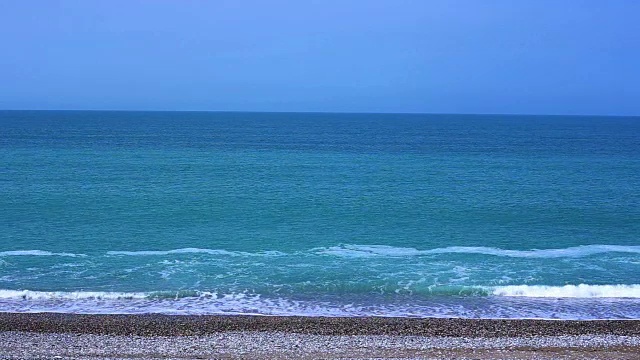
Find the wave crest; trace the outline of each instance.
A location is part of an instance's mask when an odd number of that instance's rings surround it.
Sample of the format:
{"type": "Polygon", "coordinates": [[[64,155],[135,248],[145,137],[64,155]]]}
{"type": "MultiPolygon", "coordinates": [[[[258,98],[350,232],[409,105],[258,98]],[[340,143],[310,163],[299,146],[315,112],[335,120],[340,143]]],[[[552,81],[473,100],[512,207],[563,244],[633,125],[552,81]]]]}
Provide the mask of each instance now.
{"type": "Polygon", "coordinates": [[[0,299],[45,300],[65,299],[66,300],[110,300],[133,299],[143,299],[148,297],[148,294],[142,293],[110,292],[102,292],[80,291],[67,292],[59,291],[52,292],[42,291],[20,290],[0,290],[0,299]]]}
{"type": "MultiPolygon", "coordinates": [[[[556,286],[546,285],[513,285],[492,287],[486,286],[440,286],[427,288],[423,293],[438,296],[458,296],[467,297],[482,296],[545,298],[640,298],[640,284],[593,285],[583,284],[573,285],[556,286]]],[[[235,300],[250,297],[260,298],[260,294],[242,293],[220,293],[216,291],[187,290],[173,291],[133,292],[70,291],[48,291],[14,290],[0,289],[0,300],[131,300],[135,299],[164,300],[194,298],[214,300],[235,300]]]]}
{"type": "Polygon", "coordinates": [[[182,249],[164,250],[151,250],[129,251],[108,251],[106,255],[143,256],[161,256],[175,254],[197,254],[197,253],[213,255],[238,256],[274,256],[283,255],[285,254],[277,251],[268,251],[255,253],[235,251],[231,251],[220,249],[187,248],[180,248],[182,249]]]}
{"type": "Polygon", "coordinates": [[[331,255],[345,257],[360,257],[383,256],[396,257],[419,256],[424,256],[442,254],[453,254],[457,253],[470,254],[476,254],[505,257],[522,258],[552,258],[575,257],[583,257],[597,254],[615,252],[640,254],[640,246],[606,245],[587,245],[556,249],[513,250],[488,247],[474,247],[456,246],[424,250],[420,250],[413,248],[396,247],[383,245],[344,245],[325,248],[317,248],[313,249],[314,253],[325,255],[331,255]]]}
{"type": "MultiPolygon", "coordinates": [[[[583,257],[605,253],[621,253],[640,254],[640,246],[606,245],[587,245],[564,248],[548,249],[514,250],[489,247],[477,247],[455,246],[422,250],[406,247],[398,247],[383,245],[356,245],[347,244],[338,246],[313,248],[307,251],[301,251],[290,253],[278,251],[261,251],[255,252],[233,251],[221,249],[193,248],[185,248],[165,250],[106,251],[107,256],[163,256],[179,254],[204,254],[218,256],[241,256],[264,257],[296,255],[300,256],[317,255],[327,255],[352,258],[357,257],[401,257],[426,256],[444,254],[476,254],[502,257],[523,258],[572,258],[583,257]]],[[[63,252],[54,252],[42,250],[16,250],[0,252],[0,257],[17,256],[51,256],[74,257],[84,257],[88,255],[63,252]]]]}
{"type": "Polygon", "coordinates": [[[521,297],[552,298],[640,298],[640,285],[636,284],[630,285],[594,285],[580,284],[578,285],[552,286],[540,285],[521,285],[503,286],[494,288],[492,294],[496,296],[521,297]]]}
{"type": "Polygon", "coordinates": [[[85,254],[63,253],[57,253],[48,251],[38,250],[16,250],[14,251],[6,251],[0,252],[0,257],[11,256],[53,256],[74,257],[85,257],[85,254]]]}

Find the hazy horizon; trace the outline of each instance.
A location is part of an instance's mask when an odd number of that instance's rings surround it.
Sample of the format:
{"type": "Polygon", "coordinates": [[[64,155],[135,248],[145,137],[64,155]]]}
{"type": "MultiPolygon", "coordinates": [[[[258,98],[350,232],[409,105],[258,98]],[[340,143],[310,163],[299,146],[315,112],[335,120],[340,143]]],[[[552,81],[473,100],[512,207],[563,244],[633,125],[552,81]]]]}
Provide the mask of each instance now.
{"type": "Polygon", "coordinates": [[[378,113],[577,115],[640,116],[640,70],[640,48],[639,1],[602,2],[598,1],[455,1],[312,1],[170,2],[80,1],[74,0],[17,2],[0,0],[0,40],[4,45],[0,65],[0,109],[29,110],[99,110],[378,113]]]}
{"type": "Polygon", "coordinates": [[[522,113],[448,113],[426,112],[378,112],[356,111],[263,111],[241,110],[164,110],[142,109],[41,109],[0,109],[0,111],[15,112],[48,112],[46,111],[55,112],[175,112],[179,113],[186,112],[209,113],[242,113],[289,114],[351,114],[356,115],[360,114],[381,115],[431,115],[435,116],[442,115],[473,116],[512,116],[535,117],[622,117],[635,118],[640,117],[640,115],[593,114],[544,114],[522,113]]]}

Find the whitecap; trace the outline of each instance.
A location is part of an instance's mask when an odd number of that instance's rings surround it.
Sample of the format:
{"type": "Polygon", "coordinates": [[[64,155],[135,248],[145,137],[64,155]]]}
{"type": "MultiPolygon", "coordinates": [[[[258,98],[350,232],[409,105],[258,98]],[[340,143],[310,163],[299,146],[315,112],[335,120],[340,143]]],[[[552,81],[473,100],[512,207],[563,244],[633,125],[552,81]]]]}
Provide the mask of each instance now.
{"type": "Polygon", "coordinates": [[[382,245],[343,245],[333,247],[312,249],[312,252],[323,255],[331,255],[343,257],[369,257],[376,256],[399,257],[418,256],[461,253],[520,258],[551,258],[582,257],[604,253],[625,253],[640,254],[640,246],[606,245],[587,245],[555,249],[542,249],[520,250],[503,249],[491,247],[478,247],[456,246],[423,250],[412,248],[397,247],[382,245]]]}
{"type": "Polygon", "coordinates": [[[135,256],[164,256],[174,254],[197,254],[197,253],[213,255],[236,256],[277,256],[285,254],[277,251],[269,251],[253,253],[236,251],[230,251],[221,249],[191,248],[179,248],[181,249],[163,250],[150,250],[128,251],[108,251],[106,255],[135,256]]]}
{"type": "Polygon", "coordinates": [[[75,300],[108,300],[131,299],[140,299],[147,298],[149,294],[138,292],[108,292],[86,291],[74,291],[72,292],[50,291],[12,290],[0,289],[0,299],[12,299],[35,300],[52,300],[56,299],[75,300]]]}
{"type": "Polygon", "coordinates": [[[578,285],[550,286],[544,285],[520,285],[502,286],[493,288],[492,294],[496,296],[521,297],[554,298],[640,298],[640,285],[636,284],[630,285],[594,285],[580,284],[578,285]]]}
{"type": "Polygon", "coordinates": [[[85,254],[63,253],[57,253],[48,251],[38,250],[15,250],[13,251],[6,251],[0,252],[0,256],[53,256],[76,257],[82,257],[86,256],[85,254]]]}

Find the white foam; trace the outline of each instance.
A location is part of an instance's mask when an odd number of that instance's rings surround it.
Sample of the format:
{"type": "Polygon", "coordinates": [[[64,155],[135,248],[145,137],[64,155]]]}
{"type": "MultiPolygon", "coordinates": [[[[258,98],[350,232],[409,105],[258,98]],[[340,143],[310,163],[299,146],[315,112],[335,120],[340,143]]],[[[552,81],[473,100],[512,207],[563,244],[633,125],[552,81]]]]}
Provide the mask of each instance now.
{"type": "Polygon", "coordinates": [[[169,250],[164,251],[160,250],[152,250],[130,251],[108,251],[107,254],[110,255],[141,256],[158,256],[174,254],[193,253],[204,253],[214,255],[237,255],[236,253],[224,250],[211,249],[189,248],[183,248],[179,249],[169,250]]]}
{"type": "Polygon", "coordinates": [[[48,251],[38,250],[16,250],[14,251],[6,251],[0,252],[0,256],[54,256],[77,257],[82,257],[86,256],[85,254],[63,253],[56,253],[48,251]]]}
{"type": "Polygon", "coordinates": [[[403,257],[406,256],[415,256],[423,254],[425,252],[412,248],[406,248],[383,245],[346,245],[342,246],[335,246],[327,248],[318,248],[311,250],[319,254],[334,255],[344,257],[358,257],[381,256],[403,257]]]}
{"type": "Polygon", "coordinates": [[[182,249],[164,250],[152,250],[130,251],[108,251],[107,255],[141,256],[162,256],[174,254],[202,253],[212,255],[241,256],[276,256],[284,254],[276,251],[270,251],[254,253],[243,252],[218,249],[188,248],[180,248],[182,249]]]}
{"type": "Polygon", "coordinates": [[[492,294],[498,296],[521,297],[554,298],[640,298],[640,284],[626,285],[594,285],[580,284],[578,285],[552,286],[538,285],[523,285],[503,286],[494,288],[492,294]]]}
{"type": "Polygon", "coordinates": [[[49,312],[99,314],[142,314],[146,313],[210,315],[215,314],[227,315],[242,314],[297,316],[363,316],[493,318],[586,319],[631,319],[638,318],[637,300],[622,299],[610,301],[624,301],[626,306],[608,306],[600,301],[577,302],[573,301],[551,302],[533,298],[515,298],[508,301],[501,297],[486,296],[471,298],[469,302],[459,298],[454,303],[438,298],[433,299],[417,297],[408,302],[374,302],[356,300],[332,299],[297,300],[278,297],[264,297],[250,292],[224,293],[200,291],[179,292],[152,292],[148,293],[126,292],[51,292],[20,290],[0,290],[0,312],[49,312]]]}
{"type": "Polygon", "coordinates": [[[325,248],[320,248],[312,249],[312,251],[318,254],[339,256],[344,257],[364,257],[379,256],[400,257],[458,253],[477,254],[506,257],[523,258],[552,258],[581,257],[610,252],[627,253],[640,254],[640,246],[604,245],[588,245],[556,249],[513,250],[488,247],[470,247],[456,246],[424,250],[420,250],[413,248],[396,247],[383,245],[344,245],[325,248]]]}
{"type": "Polygon", "coordinates": [[[142,299],[147,297],[148,295],[144,293],[132,292],[133,293],[119,292],[97,292],[85,291],[63,292],[29,291],[31,290],[0,290],[0,299],[12,299],[35,300],[53,300],[58,299],[81,300],[89,300],[93,299],[100,300],[136,299],[142,299]]]}

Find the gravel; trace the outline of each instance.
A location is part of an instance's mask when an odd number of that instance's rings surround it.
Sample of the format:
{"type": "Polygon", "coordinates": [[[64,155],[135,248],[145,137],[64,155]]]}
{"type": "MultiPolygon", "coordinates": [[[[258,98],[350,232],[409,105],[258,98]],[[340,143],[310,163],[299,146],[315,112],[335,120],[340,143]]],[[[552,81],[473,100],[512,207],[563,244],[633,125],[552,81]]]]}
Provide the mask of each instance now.
{"type": "Polygon", "coordinates": [[[202,336],[167,337],[163,336],[137,336],[53,333],[2,332],[0,336],[0,352],[3,358],[17,359],[63,358],[98,358],[107,359],[128,358],[218,359],[267,358],[271,359],[358,358],[362,359],[381,358],[513,358],[520,359],[573,358],[606,358],[633,359],[640,358],[640,336],[600,335],[521,337],[475,338],[369,335],[343,336],[319,335],[273,332],[225,332],[202,336]]]}
{"type": "Polygon", "coordinates": [[[640,320],[600,321],[492,320],[484,319],[345,318],[236,316],[97,315],[57,314],[50,313],[33,314],[0,313],[0,359],[49,359],[53,358],[90,359],[345,359],[607,359],[640,359],[640,320]]]}
{"type": "Polygon", "coordinates": [[[513,337],[579,335],[609,335],[640,336],[640,320],[606,320],[584,321],[463,319],[362,317],[292,317],[270,316],[202,316],[162,315],[153,314],[145,315],[91,315],[48,313],[0,313],[0,331],[19,331],[119,335],[162,336],[181,336],[204,335],[220,332],[245,331],[255,331],[280,332],[323,335],[396,335],[471,337],[513,337]]]}

